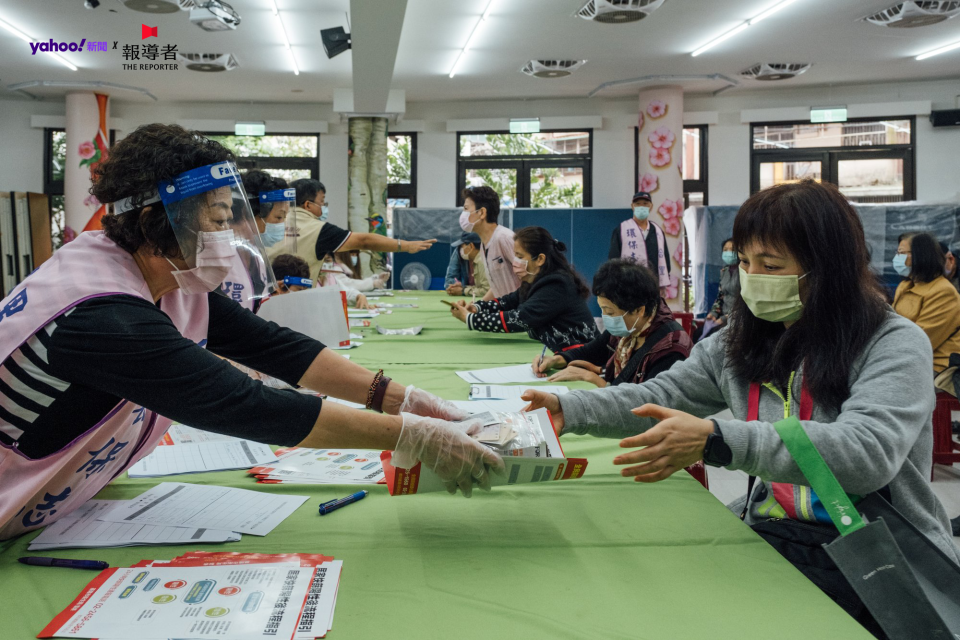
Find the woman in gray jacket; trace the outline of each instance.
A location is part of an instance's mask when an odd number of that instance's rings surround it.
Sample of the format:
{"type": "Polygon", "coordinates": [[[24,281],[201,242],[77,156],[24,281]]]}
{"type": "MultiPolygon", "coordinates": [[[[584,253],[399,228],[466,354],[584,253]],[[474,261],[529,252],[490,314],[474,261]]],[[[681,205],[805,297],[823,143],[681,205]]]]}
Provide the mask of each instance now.
{"type": "MultiPolygon", "coordinates": [[[[824,509],[772,425],[790,414],[796,416],[845,491],[857,497],[878,491],[950,558],[959,559],[945,511],[929,487],[932,458],[932,413],[934,405],[931,346],[921,328],[892,312],[870,270],[863,229],[857,213],[835,187],[808,180],[760,191],[745,202],[736,216],[733,235],[740,259],[741,299],[734,305],[729,322],[714,338],[697,344],[688,359],[644,384],[573,391],[560,397],[532,390],[523,394],[533,407],[548,407],[560,432],[619,438],[623,448],[635,449],[614,458],[625,476],[640,482],[657,482],[701,459],[710,465],[742,470],[761,480],[747,500],[746,523],[753,524],[774,519],[817,523],[837,535],[824,509]],[[733,419],[702,419],[727,408],[733,412],[733,419]]],[[[848,611],[870,628],[869,617],[843,577],[829,586],[797,566],[840,603],[854,601],[848,611]]]]}

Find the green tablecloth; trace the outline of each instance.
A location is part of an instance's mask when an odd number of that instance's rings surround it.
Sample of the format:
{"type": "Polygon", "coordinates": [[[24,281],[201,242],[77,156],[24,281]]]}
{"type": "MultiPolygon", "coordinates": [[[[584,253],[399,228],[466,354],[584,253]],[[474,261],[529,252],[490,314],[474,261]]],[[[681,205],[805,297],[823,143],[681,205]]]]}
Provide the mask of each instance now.
{"type": "MultiPolygon", "coordinates": [[[[470,500],[443,494],[392,497],[379,485],[365,501],[321,518],[316,505],[348,492],[339,486],[256,485],[241,472],[176,476],[165,479],[311,496],[307,503],[266,537],[247,536],[233,544],[56,551],[43,553],[59,557],[101,559],[120,567],[144,558],[167,559],[193,549],[259,552],[323,552],[345,561],[331,639],[557,638],[650,639],[725,638],[867,638],[871,637],[687,474],[680,473],[656,485],[641,485],[621,478],[612,464],[617,442],[584,437],[563,437],[566,454],[590,459],[586,475],[578,480],[528,486],[499,487],[491,493],[476,492],[470,500]]],[[[465,399],[468,385],[453,374],[457,370],[531,361],[541,348],[524,337],[468,334],[433,294],[420,294],[420,310],[400,310],[376,320],[385,327],[426,326],[420,336],[381,336],[372,328],[363,330],[365,345],[349,351],[353,360],[367,366],[382,365],[397,381],[417,384],[450,399],[465,399]]],[[[0,559],[0,639],[22,640],[33,636],[78,594],[94,573],[76,570],[28,567],[17,563],[34,533],[4,544],[0,559]]],[[[97,495],[105,499],[130,499],[160,480],[122,478],[97,495]]]]}

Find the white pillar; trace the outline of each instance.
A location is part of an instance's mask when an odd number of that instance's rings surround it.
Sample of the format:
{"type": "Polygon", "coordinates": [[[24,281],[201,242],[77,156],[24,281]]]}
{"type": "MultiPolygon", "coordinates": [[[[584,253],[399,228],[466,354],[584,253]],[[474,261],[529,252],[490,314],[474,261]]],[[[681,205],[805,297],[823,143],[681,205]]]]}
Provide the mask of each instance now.
{"type": "Polygon", "coordinates": [[[639,93],[639,144],[638,181],[641,191],[649,191],[654,202],[650,218],[664,230],[667,252],[670,262],[670,276],[671,284],[664,296],[673,310],[683,310],[681,278],[682,273],[681,251],[682,247],[683,182],[682,178],[681,157],[683,118],[683,89],[678,86],[664,86],[645,89],[639,93]]]}
{"type": "Polygon", "coordinates": [[[66,94],[66,165],[64,170],[65,224],[68,238],[81,231],[100,229],[99,221],[106,208],[88,193],[92,183],[91,172],[98,162],[106,158],[109,139],[107,132],[108,96],[89,92],[74,92],[66,94]]]}

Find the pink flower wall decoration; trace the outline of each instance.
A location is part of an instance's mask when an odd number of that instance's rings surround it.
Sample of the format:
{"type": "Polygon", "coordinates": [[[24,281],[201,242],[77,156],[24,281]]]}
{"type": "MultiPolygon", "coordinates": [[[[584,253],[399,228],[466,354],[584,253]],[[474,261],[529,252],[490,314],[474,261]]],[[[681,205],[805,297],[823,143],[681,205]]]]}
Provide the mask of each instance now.
{"type": "Polygon", "coordinates": [[[678,236],[682,226],[682,221],[678,216],[673,218],[665,219],[663,225],[663,229],[665,233],[674,237],[678,236]]]}
{"type": "Polygon", "coordinates": [[[93,157],[97,151],[96,147],[93,142],[87,141],[80,144],[78,148],[79,155],[81,159],[88,159],[93,157]]]}
{"type": "Polygon", "coordinates": [[[672,255],[677,265],[682,267],[683,263],[683,242],[678,242],[674,251],[672,255]]]}
{"type": "Polygon", "coordinates": [[[679,290],[679,278],[675,275],[669,275],[670,283],[665,289],[664,297],[667,299],[673,299],[677,298],[679,290]]]}
{"type": "Polygon", "coordinates": [[[667,199],[662,203],[658,209],[658,213],[662,216],[664,220],[679,217],[682,210],[682,201],[676,200],[671,200],[667,199]]]}
{"type": "Polygon", "coordinates": [[[661,117],[666,114],[668,106],[663,101],[659,100],[653,100],[647,105],[646,113],[652,118],[656,119],[661,117]]]}
{"type": "Polygon", "coordinates": [[[655,174],[645,173],[640,180],[640,191],[651,193],[658,189],[658,178],[655,174]]]}
{"type": "Polygon", "coordinates": [[[649,163],[654,167],[663,167],[667,165],[671,162],[671,154],[667,149],[657,148],[651,148],[649,154],[649,163]]]}
{"type": "Polygon", "coordinates": [[[648,135],[648,140],[654,148],[670,149],[674,143],[675,139],[675,135],[665,126],[661,126],[648,135]]]}

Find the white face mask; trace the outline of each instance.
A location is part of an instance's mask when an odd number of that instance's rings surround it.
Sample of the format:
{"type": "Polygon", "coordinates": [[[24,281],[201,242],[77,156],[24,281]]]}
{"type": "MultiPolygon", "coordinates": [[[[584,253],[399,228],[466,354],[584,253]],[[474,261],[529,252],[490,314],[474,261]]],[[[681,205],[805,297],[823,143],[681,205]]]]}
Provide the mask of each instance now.
{"type": "Polygon", "coordinates": [[[218,288],[227,276],[237,253],[233,245],[234,234],[232,230],[217,232],[198,232],[198,251],[196,257],[196,268],[180,270],[168,259],[167,260],[174,268],[172,274],[180,289],[186,294],[208,293],[218,288]]]}
{"type": "Polygon", "coordinates": [[[468,233],[472,232],[475,226],[476,222],[471,222],[470,219],[472,212],[465,210],[463,210],[460,215],[459,220],[459,224],[462,230],[468,233]]]}
{"type": "Polygon", "coordinates": [[[465,260],[469,260],[469,258],[463,246],[461,246],[459,250],[461,259],[465,260]]]}
{"type": "Polygon", "coordinates": [[[350,256],[350,264],[353,266],[357,266],[359,260],[359,256],[350,256]]]}

